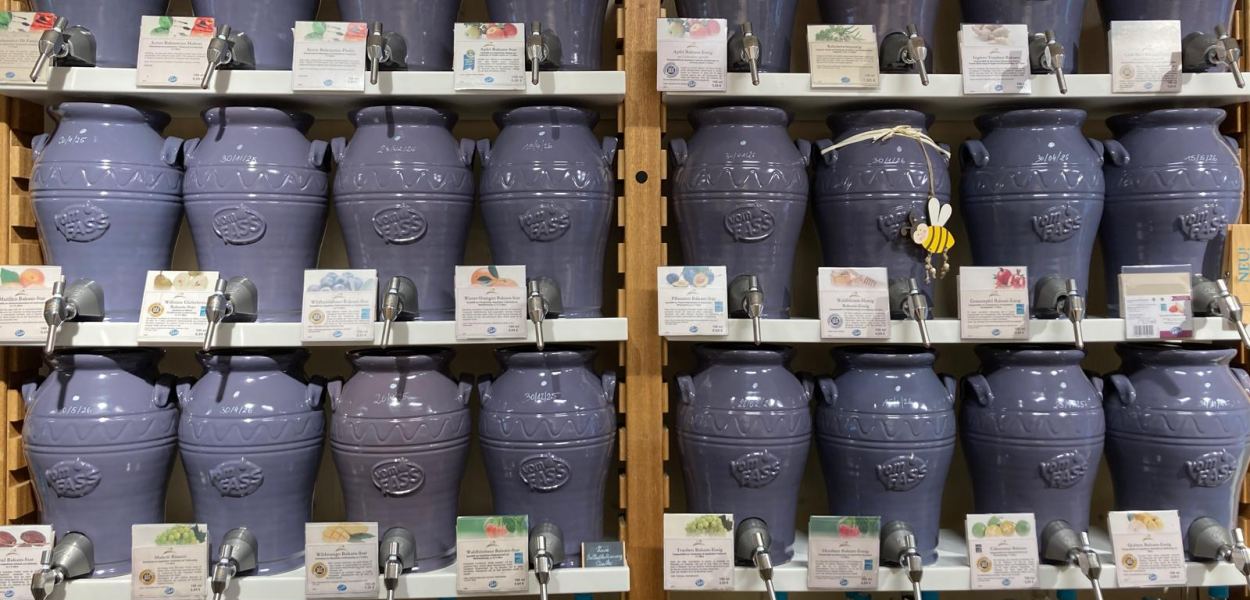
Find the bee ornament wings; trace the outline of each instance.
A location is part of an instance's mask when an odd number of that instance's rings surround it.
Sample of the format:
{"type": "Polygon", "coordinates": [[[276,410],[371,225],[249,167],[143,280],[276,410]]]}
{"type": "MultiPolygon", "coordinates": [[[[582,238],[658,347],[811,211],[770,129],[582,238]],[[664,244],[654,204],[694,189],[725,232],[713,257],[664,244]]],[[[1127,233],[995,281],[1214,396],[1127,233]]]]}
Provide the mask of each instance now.
{"type": "Polygon", "coordinates": [[[945,226],[952,214],[952,208],[950,204],[943,204],[935,197],[930,197],[927,206],[930,224],[932,226],[945,226]]]}

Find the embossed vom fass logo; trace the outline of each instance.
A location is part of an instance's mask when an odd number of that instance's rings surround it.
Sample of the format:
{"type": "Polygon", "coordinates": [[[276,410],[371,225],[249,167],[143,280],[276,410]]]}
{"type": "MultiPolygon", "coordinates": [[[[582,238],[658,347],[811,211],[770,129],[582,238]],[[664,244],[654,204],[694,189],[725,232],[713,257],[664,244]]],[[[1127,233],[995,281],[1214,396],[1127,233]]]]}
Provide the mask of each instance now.
{"type": "Polygon", "coordinates": [[[239,205],[220,209],[214,213],[212,223],[215,234],[229,245],[245,245],[254,243],[263,238],[267,228],[266,222],[261,214],[243,205],[239,205]]]}
{"type": "Polygon", "coordinates": [[[740,242],[755,242],[764,240],[771,236],[775,227],[775,219],[771,212],[761,207],[754,205],[740,206],[724,216],[724,227],[734,240],[740,242]]]}
{"type": "Polygon", "coordinates": [[[919,485],[927,475],[928,467],[927,463],[923,458],[913,455],[902,455],[890,459],[877,465],[876,470],[877,478],[888,491],[908,491],[919,485]]]}
{"type": "Polygon", "coordinates": [[[1195,485],[1201,487],[1217,487],[1229,481],[1237,470],[1238,462],[1235,456],[1223,449],[1205,453],[1195,458],[1185,462],[1187,474],[1195,485]]]}
{"type": "Polygon", "coordinates": [[[85,496],[93,491],[99,485],[101,478],[100,470],[93,465],[78,458],[58,462],[45,470],[45,475],[48,486],[60,497],[77,498],[85,496]]]}
{"type": "Polygon", "coordinates": [[[1051,458],[1040,462],[1038,467],[1040,476],[1049,488],[1065,489],[1074,486],[1085,476],[1089,468],[1088,460],[1085,454],[1079,451],[1069,451],[1058,454],[1051,458]]]}
{"type": "Polygon", "coordinates": [[[428,224],[424,215],[413,207],[398,204],[394,206],[381,209],[374,213],[372,221],[375,232],[379,237],[392,244],[409,244],[420,240],[426,233],[428,229],[428,224]]]}
{"type": "Polygon", "coordinates": [[[425,482],[425,475],[423,469],[418,465],[403,457],[381,461],[374,465],[371,471],[371,477],[374,484],[385,496],[403,496],[419,491],[425,482]]]}
{"type": "Polygon", "coordinates": [[[1080,212],[1069,204],[1063,204],[1050,207],[1040,214],[1032,217],[1032,229],[1042,242],[1053,243],[1063,242],[1075,236],[1081,227],[1082,219],[1080,212]]]}
{"type": "Polygon", "coordinates": [[[903,227],[909,227],[914,222],[919,220],[919,214],[913,215],[912,205],[898,205],[877,217],[877,228],[887,241],[895,241],[903,238],[903,227]]]}
{"type": "Polygon", "coordinates": [[[556,240],[563,236],[571,226],[571,217],[566,209],[553,203],[543,202],[520,215],[518,219],[521,227],[525,234],[530,240],[538,242],[548,242],[556,240]]]}
{"type": "Polygon", "coordinates": [[[782,471],[782,461],[775,455],[768,450],[760,450],[746,453],[731,461],[730,466],[731,473],[741,487],[752,488],[761,488],[773,482],[782,471]]]}
{"type": "Polygon", "coordinates": [[[1189,211],[1178,216],[1177,222],[1185,238],[1191,241],[1209,241],[1223,234],[1227,227],[1228,221],[1221,206],[1213,203],[1206,203],[1195,207],[1189,211]]]}
{"type": "Polygon", "coordinates": [[[528,457],[521,461],[518,467],[519,477],[532,489],[538,491],[554,491],[567,483],[571,476],[571,467],[565,460],[551,453],[546,453],[528,457]]]}
{"type": "Polygon", "coordinates": [[[211,483],[219,492],[222,496],[239,498],[248,496],[257,491],[263,483],[264,479],[263,471],[259,466],[243,458],[220,463],[209,471],[209,478],[211,483]]]}
{"type": "Polygon", "coordinates": [[[69,205],[56,213],[53,218],[56,229],[67,241],[76,242],[90,242],[100,238],[108,231],[110,224],[109,215],[102,209],[90,203],[69,205]]]}

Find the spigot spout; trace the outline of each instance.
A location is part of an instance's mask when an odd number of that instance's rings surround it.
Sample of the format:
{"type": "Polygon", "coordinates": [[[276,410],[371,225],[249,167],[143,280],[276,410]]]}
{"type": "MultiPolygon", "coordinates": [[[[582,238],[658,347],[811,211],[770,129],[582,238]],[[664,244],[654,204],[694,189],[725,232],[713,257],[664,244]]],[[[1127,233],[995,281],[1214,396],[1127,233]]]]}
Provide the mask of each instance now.
{"type": "Polygon", "coordinates": [[[1045,32],[1045,44],[1042,57],[1042,66],[1055,74],[1061,95],[1069,93],[1063,66],[1065,59],[1065,47],[1059,42],[1058,42],[1053,31],[1049,30],[1045,32]]]}
{"type": "Polygon", "coordinates": [[[31,588],[33,597],[41,600],[50,596],[66,581],[89,575],[95,570],[93,542],[86,535],[76,532],[70,532],[63,536],[49,552],[45,551],[41,558],[42,568],[32,576],[31,588]]]}
{"type": "Polygon", "coordinates": [[[925,63],[927,56],[927,46],[924,38],[919,35],[917,27],[913,24],[906,25],[907,40],[907,44],[901,57],[902,63],[913,65],[920,78],[923,86],[928,86],[930,82],[925,63]]]}
{"type": "Polygon", "coordinates": [[[64,322],[68,320],[67,313],[71,307],[68,307],[64,297],[64,283],[62,279],[53,283],[52,296],[45,301],[44,308],[44,319],[48,326],[48,332],[44,349],[45,356],[51,356],[55,351],[55,342],[60,329],[64,322]]]}
{"type": "Polygon", "coordinates": [[[541,22],[536,21],[531,23],[527,40],[526,51],[527,57],[531,64],[531,79],[532,85],[538,85],[540,82],[540,73],[541,63],[547,59],[548,55],[548,50],[543,38],[541,22]]]}
{"type": "Polygon", "coordinates": [[[1218,57],[1222,59],[1224,63],[1233,75],[1238,88],[1245,88],[1246,84],[1242,73],[1240,69],[1241,49],[1237,40],[1231,37],[1223,25],[1218,25],[1215,29],[1218,44],[1223,48],[1223,52],[1218,53],[1218,57]]]}
{"type": "Polygon", "coordinates": [[[1101,561],[1097,554],[1090,544],[1087,532],[1080,532],[1080,546],[1075,551],[1075,563],[1081,571],[1089,580],[1096,600],[1104,600],[1099,579],[1101,572],[1101,561]]]}
{"type": "Polygon", "coordinates": [[[229,557],[235,552],[233,546],[224,544],[221,548],[221,554],[218,560],[214,563],[210,578],[210,590],[212,591],[214,600],[221,600],[221,599],[231,580],[237,572],[237,566],[233,559],[229,557]]]}
{"type": "Polygon", "coordinates": [[[31,82],[37,82],[47,61],[56,57],[63,52],[64,33],[68,26],[68,20],[64,17],[58,17],[53,26],[42,34],[38,41],[39,54],[30,74],[31,82]]]}
{"type": "Polygon", "coordinates": [[[764,302],[764,294],[759,283],[758,276],[749,274],[747,289],[743,299],[742,309],[752,322],[754,344],[758,346],[762,344],[762,317],[764,302]]]}
{"type": "Polygon", "coordinates": [[[541,600],[546,600],[548,596],[548,587],[553,569],[565,559],[564,543],[561,529],[554,523],[545,520],[530,530],[529,546],[531,562],[539,588],[541,600]]]}
{"type": "Polygon", "coordinates": [[[380,541],[380,551],[379,558],[387,600],[393,600],[401,575],[405,570],[416,566],[416,544],[415,537],[408,529],[401,527],[392,527],[384,532],[380,541]]]}
{"type": "Polygon", "coordinates": [[[366,56],[370,71],[370,81],[372,85],[377,85],[379,80],[380,64],[383,58],[384,50],[383,24],[379,21],[376,21],[371,24],[366,46],[366,56]]]}
{"type": "Polygon", "coordinates": [[[903,555],[899,560],[900,565],[906,568],[908,578],[912,585],[913,590],[914,600],[921,600],[922,596],[921,581],[923,577],[923,568],[922,559],[916,548],[915,535],[908,533],[905,538],[906,548],[903,555]]]}
{"type": "Polygon", "coordinates": [[[64,573],[61,569],[55,568],[50,564],[50,551],[44,551],[41,560],[42,568],[33,575],[31,581],[31,592],[34,600],[44,600],[49,597],[64,580],[64,573]]]}
{"type": "Polygon", "coordinates": [[[1074,343],[1077,349],[1084,349],[1083,322],[1086,315],[1086,304],[1085,300],[1077,288],[1076,280],[1070,277],[1066,282],[1066,295],[1061,299],[1059,309],[1072,322],[1074,337],[1074,343]]]}
{"type": "Polygon", "coordinates": [[[930,309],[927,297],[920,290],[916,278],[910,278],[908,282],[909,288],[905,302],[906,311],[912,320],[916,322],[919,330],[923,346],[931,349],[932,343],[927,325],[927,321],[930,309]]]}
{"type": "Polygon", "coordinates": [[[767,594],[770,600],[776,600],[776,594],[773,582],[773,574],[774,570],[770,555],[767,549],[770,542],[766,538],[764,532],[757,531],[754,535],[755,539],[755,548],[752,559],[766,588],[767,594]]]}
{"type": "Polygon", "coordinates": [[[1250,547],[1247,547],[1245,536],[1241,527],[1232,529],[1234,544],[1231,558],[1234,565],[1247,581],[1247,585],[1250,586],[1250,547]]]}
{"type": "Polygon", "coordinates": [[[385,348],[389,347],[390,335],[393,323],[397,320],[404,309],[404,305],[400,290],[401,282],[399,277],[393,277],[384,296],[381,307],[381,314],[383,321],[383,326],[381,338],[381,347],[385,348]]]}
{"type": "Polygon", "coordinates": [[[230,38],[232,31],[231,27],[227,25],[220,25],[214,37],[209,43],[207,50],[207,65],[200,85],[201,89],[208,89],[213,74],[217,69],[231,61],[232,44],[230,38]]]}
{"type": "Polygon", "coordinates": [[[532,279],[527,282],[527,312],[534,327],[536,348],[540,351],[544,349],[545,343],[544,338],[543,325],[548,309],[548,303],[542,294],[540,281],[532,279]]]}
{"type": "Polygon", "coordinates": [[[761,53],[761,48],[759,38],[753,33],[752,24],[748,21],[741,24],[742,40],[742,57],[748,64],[751,76],[752,83],[755,87],[760,85],[759,64],[761,53]]]}
{"type": "Polygon", "coordinates": [[[735,533],[735,558],[739,561],[752,563],[758,571],[768,593],[769,598],[775,600],[776,595],[773,583],[774,568],[769,551],[772,542],[771,537],[767,524],[762,519],[755,517],[749,517],[741,521],[737,526],[735,533]]]}
{"type": "Polygon", "coordinates": [[[214,292],[208,297],[205,307],[205,314],[208,322],[208,326],[202,348],[206,353],[212,349],[218,327],[231,313],[231,306],[227,292],[227,284],[226,280],[219,278],[215,284],[214,292]]]}
{"type": "Polygon", "coordinates": [[[394,600],[394,596],[402,570],[403,564],[399,554],[399,541],[393,541],[387,549],[386,562],[383,571],[383,579],[387,600],[394,600]]]}
{"type": "Polygon", "coordinates": [[[223,536],[220,547],[219,556],[212,569],[210,579],[210,587],[214,600],[221,600],[232,579],[241,573],[256,569],[256,552],[258,545],[255,535],[245,527],[239,527],[229,531],[223,536]]]}
{"type": "Polygon", "coordinates": [[[1250,345],[1250,335],[1243,320],[1244,315],[1243,308],[1238,298],[1230,292],[1224,278],[1216,279],[1217,293],[1215,304],[1216,313],[1232,323],[1238,332],[1243,344],[1250,345]]]}

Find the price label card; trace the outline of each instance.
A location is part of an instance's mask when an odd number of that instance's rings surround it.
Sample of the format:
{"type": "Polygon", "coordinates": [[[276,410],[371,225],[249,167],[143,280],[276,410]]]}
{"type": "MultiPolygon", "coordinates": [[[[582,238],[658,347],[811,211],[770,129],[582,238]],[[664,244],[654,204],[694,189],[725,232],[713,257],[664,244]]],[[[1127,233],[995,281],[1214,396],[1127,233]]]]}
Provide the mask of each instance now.
{"type": "Polygon", "coordinates": [[[472,22],[455,24],[454,29],[453,77],[455,90],[525,90],[527,83],[525,40],[526,29],[523,23],[472,22]]]}
{"type": "Polygon", "coordinates": [[[1115,562],[1117,583],[1121,588],[1164,587],[1187,584],[1186,567],[1179,516],[1176,510],[1163,511],[1113,511],[1108,513],[1108,525],[1115,562]]]}
{"type": "Polygon", "coordinates": [[[878,583],[880,543],[880,516],[811,516],[809,520],[808,583],[809,589],[876,590],[878,583]]]}
{"type": "Polygon", "coordinates": [[[1152,92],[1177,93],[1181,92],[1182,37],[1180,20],[1159,20],[1155,21],[1112,21],[1108,33],[1113,93],[1133,93],[1152,92]]]}
{"type": "Polygon", "coordinates": [[[208,324],[205,313],[207,301],[219,276],[217,271],[148,271],[144,291],[137,340],[141,342],[184,342],[190,344],[200,344],[207,333],[208,324]]]}
{"type": "Polygon", "coordinates": [[[811,80],[811,88],[877,88],[880,84],[878,46],[874,25],[809,25],[807,29],[811,80]]]}
{"type": "Polygon", "coordinates": [[[20,12],[0,11],[0,80],[7,84],[46,85],[51,69],[51,59],[46,63],[37,81],[31,81],[30,74],[40,54],[38,42],[42,34],[54,26],[57,17],[51,12],[20,12]]]}
{"type": "Polygon", "coordinates": [[[475,593],[522,593],[528,591],[529,578],[528,543],[528,517],[524,515],[488,516],[458,517],[456,528],[456,563],[457,591],[462,594],[475,593]]]}
{"type": "Polygon", "coordinates": [[[61,279],[61,268],[56,266],[30,266],[13,265],[0,267],[0,343],[41,342],[46,339],[48,328],[43,315],[44,302],[51,297],[53,284],[61,279]]]}
{"type": "Polygon", "coordinates": [[[293,70],[293,91],[364,91],[366,76],[366,42],[368,35],[367,23],[352,22],[296,21],[294,29],[293,70]]]}
{"type": "Polygon", "coordinates": [[[461,340],[484,339],[526,339],[529,326],[526,309],[525,266],[484,265],[480,266],[457,266],[455,276],[456,302],[456,339],[461,340]]]}
{"type": "MultiPolygon", "coordinates": [[[[1227,233],[1226,252],[1222,272],[1228,273],[1227,284],[1232,294],[1237,297],[1243,306],[1250,304],[1250,224],[1227,224],[1227,233]]],[[[1243,316],[1243,322],[1250,323],[1250,312],[1245,312],[1243,316]]],[[[1225,321],[1224,326],[1226,330],[1232,330],[1233,326],[1225,321]]]]}
{"type": "Polygon", "coordinates": [[[958,281],[961,339],[1029,339],[1029,288],[1026,266],[1003,266],[999,267],[961,267],[958,281]]]}
{"type": "Polygon", "coordinates": [[[971,566],[970,575],[972,589],[1029,589],[1038,587],[1039,553],[1037,539],[1035,518],[1032,513],[1013,513],[1009,514],[968,514],[965,519],[968,561],[971,566]]]}
{"type": "Polygon", "coordinates": [[[1024,24],[962,24],[958,34],[961,62],[961,71],[964,94],[1031,94],[1031,69],[1028,45],[1028,29],[1024,24]]]}
{"type": "Polygon", "coordinates": [[[1182,269],[1172,272],[1153,272],[1146,269],[1131,273],[1129,266],[1119,275],[1121,315],[1125,318],[1125,339],[1164,339],[1171,340],[1192,338],[1194,333],[1192,309],[1192,291],[1190,270],[1187,266],[1182,269]]]}
{"type": "Polygon", "coordinates": [[[727,279],[725,266],[672,266],[658,268],[659,332],[661,336],[727,335],[728,320],[727,303],[727,279]]]}
{"type": "Polygon", "coordinates": [[[604,567],[621,567],[625,564],[623,543],[619,541],[602,541],[600,542],[583,542],[581,546],[582,552],[583,567],[589,568],[604,567]]]}
{"type": "Polygon", "coordinates": [[[32,576],[41,569],[41,560],[44,553],[52,550],[53,531],[50,525],[15,525],[13,526],[0,526],[0,596],[7,600],[34,600],[31,590],[32,576]]]}
{"type": "Polygon", "coordinates": [[[377,283],[376,270],[367,269],[351,270],[327,270],[313,269],[305,271],[304,280],[303,308],[301,322],[301,340],[305,342],[371,342],[374,338],[374,326],[377,298],[377,283]]]}
{"type": "Polygon", "coordinates": [[[378,567],[379,561],[378,526],[377,522],[350,522],[346,523],[306,523],[305,528],[306,539],[305,554],[305,597],[310,598],[377,598],[379,591],[378,567]]]}
{"type": "Polygon", "coordinates": [[[206,524],[147,524],[132,526],[132,563],[131,600],[203,600],[208,593],[207,581],[204,575],[208,569],[208,533],[206,524]]]}
{"type": "Polygon", "coordinates": [[[821,339],[889,339],[891,327],[889,304],[888,277],[886,268],[854,268],[824,267],[818,270],[819,312],[821,316],[821,339]]]}
{"type": "Polygon", "coordinates": [[[206,54],[210,42],[215,33],[215,22],[213,17],[142,16],[136,74],[136,86],[141,87],[183,87],[194,88],[200,85],[207,65],[206,54]]]}
{"type": "Polygon", "coordinates": [[[734,520],[732,514],[664,514],[664,586],[666,590],[732,590],[734,575],[734,520]]]}
{"type": "Polygon", "coordinates": [[[657,83],[659,91],[725,91],[728,66],[727,49],[727,23],[725,19],[661,18],[657,20],[657,83]]]}

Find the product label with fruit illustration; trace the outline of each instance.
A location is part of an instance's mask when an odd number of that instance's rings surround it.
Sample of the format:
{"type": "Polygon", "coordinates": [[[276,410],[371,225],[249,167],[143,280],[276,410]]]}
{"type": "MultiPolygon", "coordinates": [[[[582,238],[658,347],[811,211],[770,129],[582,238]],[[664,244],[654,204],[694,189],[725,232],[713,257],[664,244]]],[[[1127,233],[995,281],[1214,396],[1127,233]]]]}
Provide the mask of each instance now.
{"type": "Polygon", "coordinates": [[[682,18],[659,18],[657,22],[657,86],[659,91],[724,91],[726,87],[726,78],[728,63],[726,48],[728,27],[726,19],[682,18]]]}
{"type": "Polygon", "coordinates": [[[57,18],[52,12],[20,12],[0,11],[0,77],[6,84],[39,85],[46,84],[51,71],[50,64],[41,71],[37,82],[31,82],[29,74],[39,55],[39,39],[43,33],[53,27],[57,18]]]}
{"type": "Polygon", "coordinates": [[[492,339],[525,339],[530,329],[526,314],[526,274],[524,265],[470,265],[455,267],[456,313],[455,331],[457,340],[492,339]]]}
{"type": "Polygon", "coordinates": [[[205,306],[219,276],[216,271],[148,271],[139,318],[138,341],[150,342],[200,344],[207,332],[207,321],[205,315],[205,306]]]}
{"type": "Polygon", "coordinates": [[[957,37],[960,51],[963,92],[967,94],[1031,94],[1031,76],[1028,27],[1023,24],[965,24],[961,25],[957,37]]]}
{"type": "Polygon", "coordinates": [[[373,342],[375,338],[376,305],[378,301],[377,272],[371,269],[337,270],[310,269],[304,271],[304,289],[301,319],[301,341],[326,344],[373,342]]]}
{"type": "Polygon", "coordinates": [[[529,582],[528,540],[530,523],[526,515],[498,515],[494,516],[461,516],[456,519],[456,564],[457,592],[464,594],[487,593],[519,593],[528,590],[529,582]]]}
{"type": "Polygon", "coordinates": [[[876,590],[880,561],[879,552],[880,516],[813,516],[809,518],[808,587],[812,589],[853,590],[876,590]]]}
{"type": "Polygon", "coordinates": [[[689,514],[672,513],[664,515],[664,589],[669,590],[732,590],[734,578],[734,516],[730,514],[689,514]]]}
{"type": "Polygon", "coordinates": [[[818,269],[818,299],[822,339],[885,339],[890,336],[891,328],[887,269],[883,267],[857,268],[822,267],[818,269]]]}
{"type": "Polygon", "coordinates": [[[369,34],[367,23],[358,22],[296,21],[294,29],[294,41],[292,71],[293,89],[299,91],[364,91],[367,75],[366,66],[366,40],[369,34]]]}
{"type": "Polygon", "coordinates": [[[837,24],[833,25],[807,25],[807,37],[812,88],[877,88],[880,83],[878,48],[875,26],[869,25],[858,25],[837,24]]]}
{"type": "Polygon", "coordinates": [[[664,266],[658,268],[659,334],[664,336],[707,335],[726,335],[728,326],[727,307],[727,279],[725,266],[664,266]]]}
{"type": "MultiPolygon", "coordinates": [[[[0,596],[7,600],[33,600],[31,589],[31,576],[40,569],[41,556],[52,549],[51,544],[54,537],[51,526],[43,525],[14,525],[0,527],[0,596]]],[[[199,574],[203,579],[203,571],[199,574]]]]}
{"type": "Polygon", "coordinates": [[[379,553],[379,525],[375,522],[343,522],[339,523],[306,523],[305,528],[306,541],[305,550],[305,598],[377,598],[379,591],[378,571],[379,553]]]}
{"type": "Polygon", "coordinates": [[[1186,584],[1187,578],[1181,527],[1178,510],[1162,511],[1111,511],[1106,515],[1115,561],[1117,584],[1125,588],[1152,587],[1164,587],[1186,584]]]}
{"type": "Polygon", "coordinates": [[[1007,514],[968,514],[965,521],[968,559],[971,566],[970,581],[972,589],[1028,589],[1038,586],[1038,570],[1039,558],[1035,518],[1032,513],[1011,513],[1007,514]]]}
{"type": "Polygon", "coordinates": [[[958,282],[960,325],[961,338],[969,340],[994,340],[1029,339],[1029,289],[1027,268],[1023,266],[989,266],[973,267],[965,266],[960,268],[958,282]]]}
{"type": "Polygon", "coordinates": [[[203,575],[208,567],[208,530],[206,524],[145,524],[132,526],[132,600],[172,599],[177,600],[202,600],[208,592],[206,579],[203,575]]]}
{"type": "Polygon", "coordinates": [[[524,90],[529,83],[526,71],[526,53],[525,48],[527,31],[523,23],[468,22],[455,24],[453,36],[453,58],[454,86],[456,90],[524,90]]]}
{"type": "Polygon", "coordinates": [[[209,44],[216,30],[215,19],[208,16],[186,17],[162,16],[142,16],[137,64],[136,83],[139,87],[195,88],[200,84],[207,64],[204,59],[209,44]]]}
{"type": "Polygon", "coordinates": [[[43,304],[51,295],[53,283],[61,279],[61,268],[54,266],[35,266],[7,265],[0,267],[0,343],[42,343],[47,334],[47,325],[43,316],[43,304]]]}
{"type": "Polygon", "coordinates": [[[1121,315],[1125,320],[1125,339],[1184,339],[1193,337],[1194,331],[1192,297],[1191,269],[1189,265],[1152,265],[1148,266],[1126,266],[1120,275],[1121,315]]]}

